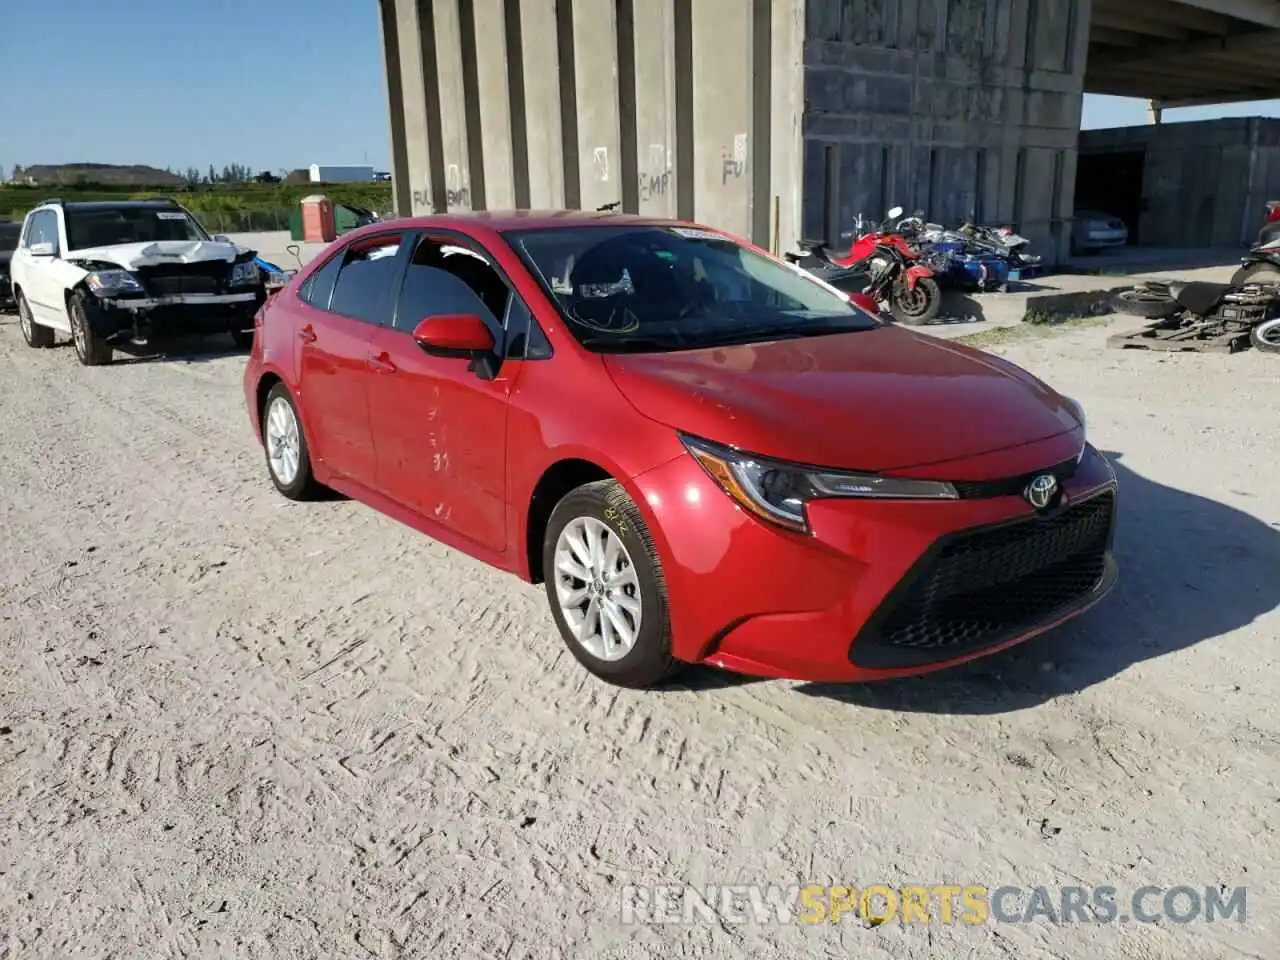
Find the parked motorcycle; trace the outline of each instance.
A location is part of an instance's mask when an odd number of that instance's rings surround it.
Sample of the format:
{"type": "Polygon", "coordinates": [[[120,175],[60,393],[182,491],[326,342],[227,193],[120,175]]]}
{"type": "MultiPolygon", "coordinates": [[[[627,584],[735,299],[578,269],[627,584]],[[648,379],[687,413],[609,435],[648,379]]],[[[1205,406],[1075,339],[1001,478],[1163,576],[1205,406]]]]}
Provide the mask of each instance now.
{"type": "MultiPolygon", "coordinates": [[[[888,210],[888,219],[863,232],[861,217],[849,252],[840,255],[828,248],[824,241],[801,241],[802,254],[788,253],[785,257],[838,289],[863,292],[888,305],[890,312],[897,321],[910,325],[925,324],[937,317],[941,304],[941,292],[933,268],[896,225],[903,212],[901,206],[888,210]]],[[[914,228],[908,223],[908,233],[914,228]]]]}

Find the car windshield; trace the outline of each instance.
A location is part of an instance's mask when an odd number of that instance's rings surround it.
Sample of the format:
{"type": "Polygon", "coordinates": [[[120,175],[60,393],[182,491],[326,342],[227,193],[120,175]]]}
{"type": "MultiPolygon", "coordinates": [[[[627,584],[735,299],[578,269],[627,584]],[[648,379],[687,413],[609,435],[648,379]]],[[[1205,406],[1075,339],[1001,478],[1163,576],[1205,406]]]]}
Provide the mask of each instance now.
{"type": "Polygon", "coordinates": [[[587,226],[511,231],[506,236],[558,306],[575,337],[590,349],[602,352],[678,350],[872,329],[880,324],[841,295],[794,268],[764,256],[716,232],[674,225],[587,226]]]}
{"type": "Polygon", "coordinates": [[[193,241],[210,239],[204,228],[186,212],[177,208],[137,207],[107,207],[76,210],[70,208],[66,213],[68,247],[72,250],[119,244],[161,241],[193,241]]]}

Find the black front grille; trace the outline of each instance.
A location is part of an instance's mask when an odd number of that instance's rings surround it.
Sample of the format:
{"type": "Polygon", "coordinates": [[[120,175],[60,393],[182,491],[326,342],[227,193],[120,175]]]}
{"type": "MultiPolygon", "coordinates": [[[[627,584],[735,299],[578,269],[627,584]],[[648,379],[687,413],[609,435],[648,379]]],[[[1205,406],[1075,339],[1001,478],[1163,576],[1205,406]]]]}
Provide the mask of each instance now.
{"type": "Polygon", "coordinates": [[[137,273],[148,293],[154,296],[166,296],[192,294],[216,294],[224,292],[230,278],[232,264],[225,261],[210,261],[198,263],[165,264],[139,268],[137,273]]]}
{"type": "Polygon", "coordinates": [[[1091,595],[1107,573],[1115,507],[1114,494],[1109,491],[1051,514],[946,537],[921,559],[857,637],[849,653],[854,663],[870,668],[904,667],[948,659],[999,642],[1048,619],[1091,595]]]}
{"type": "Polygon", "coordinates": [[[978,499],[1017,495],[1021,495],[1033,478],[1045,473],[1051,473],[1057,478],[1059,487],[1065,486],[1066,482],[1073,477],[1079,465],[1079,460],[1072,458],[1048,468],[1012,477],[983,481],[953,481],[952,484],[961,499],[978,499]]]}

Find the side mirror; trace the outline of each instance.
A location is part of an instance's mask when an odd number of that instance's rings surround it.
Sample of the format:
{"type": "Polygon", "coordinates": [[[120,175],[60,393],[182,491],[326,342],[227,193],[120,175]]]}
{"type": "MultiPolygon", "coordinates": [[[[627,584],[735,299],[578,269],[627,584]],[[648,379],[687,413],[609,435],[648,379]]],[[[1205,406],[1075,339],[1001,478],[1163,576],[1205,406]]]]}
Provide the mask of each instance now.
{"type": "Polygon", "coordinates": [[[232,243],[231,238],[226,235],[222,234],[218,234],[213,236],[213,241],[223,243],[232,243]]]}
{"type": "Polygon", "coordinates": [[[446,357],[473,357],[491,352],[495,346],[493,335],[479,316],[468,314],[449,314],[426,317],[413,330],[413,338],[425,352],[432,355],[446,357]]]}
{"type": "Polygon", "coordinates": [[[880,312],[879,304],[874,298],[867,294],[862,292],[854,292],[849,294],[851,302],[870,313],[878,316],[880,312]]]}
{"type": "Polygon", "coordinates": [[[888,219],[895,220],[902,216],[903,212],[903,208],[900,206],[894,206],[887,213],[888,219]]]}
{"type": "Polygon", "coordinates": [[[57,249],[55,244],[51,242],[42,242],[31,245],[28,249],[28,253],[32,256],[37,257],[54,257],[57,253],[57,249]]]}

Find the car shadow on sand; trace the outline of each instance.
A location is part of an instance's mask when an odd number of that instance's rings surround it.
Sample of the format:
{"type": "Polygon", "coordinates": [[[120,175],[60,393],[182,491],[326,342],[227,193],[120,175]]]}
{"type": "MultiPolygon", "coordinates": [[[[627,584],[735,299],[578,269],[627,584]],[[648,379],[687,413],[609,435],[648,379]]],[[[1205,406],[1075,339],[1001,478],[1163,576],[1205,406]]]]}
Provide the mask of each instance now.
{"type": "MultiPolygon", "coordinates": [[[[919,677],[860,684],[801,683],[796,692],[869,708],[907,712],[989,715],[1029,708],[1101,683],[1141,661],[1170,654],[1245,626],[1280,607],[1280,523],[1270,524],[1214,500],[1154,482],[1126,468],[1119,453],[1107,452],[1119,479],[1119,505],[1115,547],[1120,574],[1115,589],[1089,612],[1061,627],[1005,651],[950,669],[919,677]]],[[[680,686],[712,690],[741,682],[724,674],[713,678],[697,671],[680,686]]]]}
{"type": "Polygon", "coordinates": [[[157,350],[146,347],[116,346],[113,363],[120,364],[174,363],[205,363],[228,357],[243,357],[249,354],[251,348],[235,346],[228,336],[212,335],[207,337],[193,337],[164,342],[157,350]]]}

